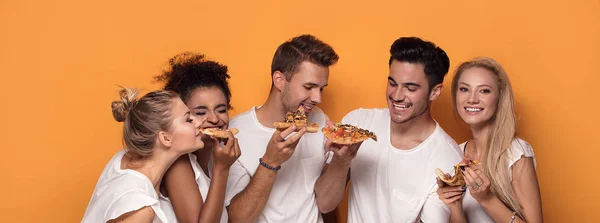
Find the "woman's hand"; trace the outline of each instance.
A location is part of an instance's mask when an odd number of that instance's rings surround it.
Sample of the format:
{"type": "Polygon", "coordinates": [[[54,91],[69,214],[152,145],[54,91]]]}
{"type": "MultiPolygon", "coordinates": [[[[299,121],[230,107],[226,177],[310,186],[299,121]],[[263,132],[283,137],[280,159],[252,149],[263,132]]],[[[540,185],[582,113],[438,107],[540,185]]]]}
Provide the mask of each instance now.
{"type": "Polygon", "coordinates": [[[221,171],[225,170],[229,170],[230,166],[238,159],[241,154],[239,146],[238,141],[231,132],[227,131],[228,137],[225,145],[221,147],[219,140],[213,137],[214,143],[213,153],[214,169],[221,171]]]}

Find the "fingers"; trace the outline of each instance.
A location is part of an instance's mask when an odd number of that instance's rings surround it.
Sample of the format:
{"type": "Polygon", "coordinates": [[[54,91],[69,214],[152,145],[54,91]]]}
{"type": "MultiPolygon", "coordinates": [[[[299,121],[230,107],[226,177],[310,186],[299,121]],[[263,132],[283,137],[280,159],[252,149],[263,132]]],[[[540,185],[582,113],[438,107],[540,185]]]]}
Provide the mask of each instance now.
{"type": "Polygon", "coordinates": [[[337,151],[336,151],[338,156],[344,156],[349,153],[349,151],[350,147],[346,145],[344,145],[337,151]]]}
{"type": "Polygon", "coordinates": [[[364,141],[363,141],[350,145],[349,152],[352,154],[358,151],[358,150],[364,141]]]}
{"type": "Polygon", "coordinates": [[[463,194],[462,196],[462,192],[461,194],[451,197],[447,198],[445,202],[448,203],[452,203],[457,201],[462,198],[463,194]]]}
{"type": "Polygon", "coordinates": [[[481,185],[483,180],[481,178],[477,172],[473,169],[469,167],[467,167],[466,166],[465,171],[471,178],[473,183],[475,183],[481,185]]]}
{"type": "MultiPolygon", "coordinates": [[[[299,141],[302,136],[306,133],[306,128],[301,128],[298,132],[289,138],[284,141],[283,144],[284,147],[289,147],[287,146],[295,147],[295,146],[299,141]]],[[[286,131],[290,130],[288,129],[287,129],[283,132],[282,131],[282,136],[285,132],[286,131]]],[[[284,138],[288,136],[286,134],[286,136],[284,138]]]]}
{"type": "Polygon", "coordinates": [[[443,199],[447,199],[457,196],[462,196],[463,193],[462,190],[460,191],[456,191],[444,193],[441,195],[443,199]]]}
{"type": "Polygon", "coordinates": [[[326,126],[329,126],[330,127],[335,125],[333,121],[329,120],[326,120],[325,124],[326,122],[326,126]]]}
{"type": "MultiPolygon", "coordinates": [[[[292,132],[293,132],[298,128],[294,125],[293,125],[289,127],[283,131],[279,134],[276,135],[280,136],[278,138],[279,140],[277,141],[284,141],[285,138],[289,136],[292,132]]],[[[276,133],[278,132],[277,130],[276,133]]]]}
{"type": "Polygon", "coordinates": [[[436,177],[436,181],[437,181],[438,188],[442,188],[446,186],[446,184],[438,177],[436,177]]]}

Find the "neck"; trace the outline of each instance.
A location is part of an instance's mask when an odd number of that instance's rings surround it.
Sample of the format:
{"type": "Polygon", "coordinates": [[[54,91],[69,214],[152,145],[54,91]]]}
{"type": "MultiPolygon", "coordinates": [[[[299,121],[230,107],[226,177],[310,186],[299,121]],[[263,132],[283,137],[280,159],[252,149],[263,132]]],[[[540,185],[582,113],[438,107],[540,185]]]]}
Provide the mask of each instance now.
{"type": "Polygon", "coordinates": [[[287,112],[280,98],[280,94],[274,90],[271,90],[270,94],[265,102],[260,108],[256,109],[256,112],[258,120],[262,125],[268,127],[273,128],[273,123],[284,120],[287,112]]]}
{"type": "Polygon", "coordinates": [[[423,141],[430,136],[435,129],[436,123],[431,116],[430,112],[427,110],[421,115],[406,122],[402,123],[396,123],[391,120],[390,128],[390,132],[392,139],[395,136],[408,137],[410,141],[423,141]]]}
{"type": "Polygon", "coordinates": [[[153,154],[147,157],[142,161],[134,161],[130,158],[126,160],[123,166],[126,168],[135,170],[145,175],[151,182],[158,194],[160,188],[161,180],[168,169],[173,163],[181,154],[176,154],[157,148],[153,151],[153,154]]]}
{"type": "Polygon", "coordinates": [[[482,160],[481,157],[487,147],[487,142],[489,135],[490,125],[488,124],[481,124],[479,125],[471,125],[472,135],[473,139],[472,140],[472,146],[473,150],[475,153],[475,158],[480,161],[482,160]]]}

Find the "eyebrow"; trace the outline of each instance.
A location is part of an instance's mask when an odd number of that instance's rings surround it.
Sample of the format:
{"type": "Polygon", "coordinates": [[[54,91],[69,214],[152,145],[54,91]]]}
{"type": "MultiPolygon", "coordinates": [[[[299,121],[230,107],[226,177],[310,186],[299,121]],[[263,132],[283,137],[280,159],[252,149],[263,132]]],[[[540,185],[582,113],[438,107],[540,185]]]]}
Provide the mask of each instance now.
{"type": "MultiPolygon", "coordinates": [[[[319,85],[315,83],[309,82],[304,84],[305,85],[306,85],[310,87],[319,87],[319,85]]],[[[323,88],[329,85],[327,84],[326,83],[323,87],[323,88]]]]}
{"type": "MultiPolygon", "coordinates": [[[[193,108],[194,109],[207,109],[208,111],[208,107],[203,105],[200,105],[193,108]]],[[[214,108],[227,107],[227,105],[225,104],[220,104],[218,105],[214,108]]]]}
{"type": "Polygon", "coordinates": [[[405,83],[402,83],[403,86],[411,86],[420,87],[422,86],[418,84],[413,82],[409,82],[405,83]]]}
{"type": "MultiPolygon", "coordinates": [[[[420,89],[421,85],[420,84],[413,82],[408,82],[404,83],[401,83],[402,85],[406,87],[411,86],[419,87],[420,89]]],[[[397,85],[397,83],[392,77],[388,76],[388,80],[394,82],[392,83],[396,83],[397,85]]]]}
{"type": "MultiPolygon", "coordinates": [[[[480,84],[482,85],[478,85],[475,87],[480,87],[485,86],[491,88],[493,88],[489,85],[485,84],[480,84]]],[[[461,82],[458,84],[462,84],[470,87],[471,85],[468,84],[464,82],[461,82]]]]}
{"type": "Polygon", "coordinates": [[[184,117],[189,116],[191,114],[190,111],[188,111],[182,116],[184,117]]]}

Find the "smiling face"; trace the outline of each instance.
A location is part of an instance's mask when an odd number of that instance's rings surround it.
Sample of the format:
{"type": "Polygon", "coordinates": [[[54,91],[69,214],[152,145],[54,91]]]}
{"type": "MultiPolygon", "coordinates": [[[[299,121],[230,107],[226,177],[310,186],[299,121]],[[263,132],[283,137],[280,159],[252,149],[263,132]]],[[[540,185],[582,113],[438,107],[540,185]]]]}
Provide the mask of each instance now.
{"type": "MultiPolygon", "coordinates": [[[[218,87],[200,87],[195,90],[187,101],[187,106],[200,124],[200,128],[214,128],[227,129],[229,121],[227,101],[226,97],[222,90],[218,87]]],[[[210,136],[204,136],[204,140],[210,140],[210,136]]]]}
{"type": "Polygon", "coordinates": [[[327,86],[329,73],[329,68],[305,61],[298,66],[298,72],[293,74],[289,81],[281,79],[283,81],[282,98],[282,102],[286,111],[292,112],[297,110],[302,105],[306,113],[311,112],[317,104],[321,103],[323,89],[327,86]]]}
{"type": "Polygon", "coordinates": [[[403,62],[395,60],[391,63],[386,92],[388,106],[392,122],[398,124],[402,124],[421,117],[428,112],[431,101],[436,99],[441,91],[441,85],[437,85],[430,91],[423,64],[403,62]]]}
{"type": "Polygon", "coordinates": [[[478,67],[473,67],[465,70],[461,73],[457,83],[457,87],[454,93],[456,99],[455,104],[457,112],[464,122],[470,125],[484,125],[490,123],[496,113],[500,92],[497,76],[492,72],[486,69],[478,67]]]}

